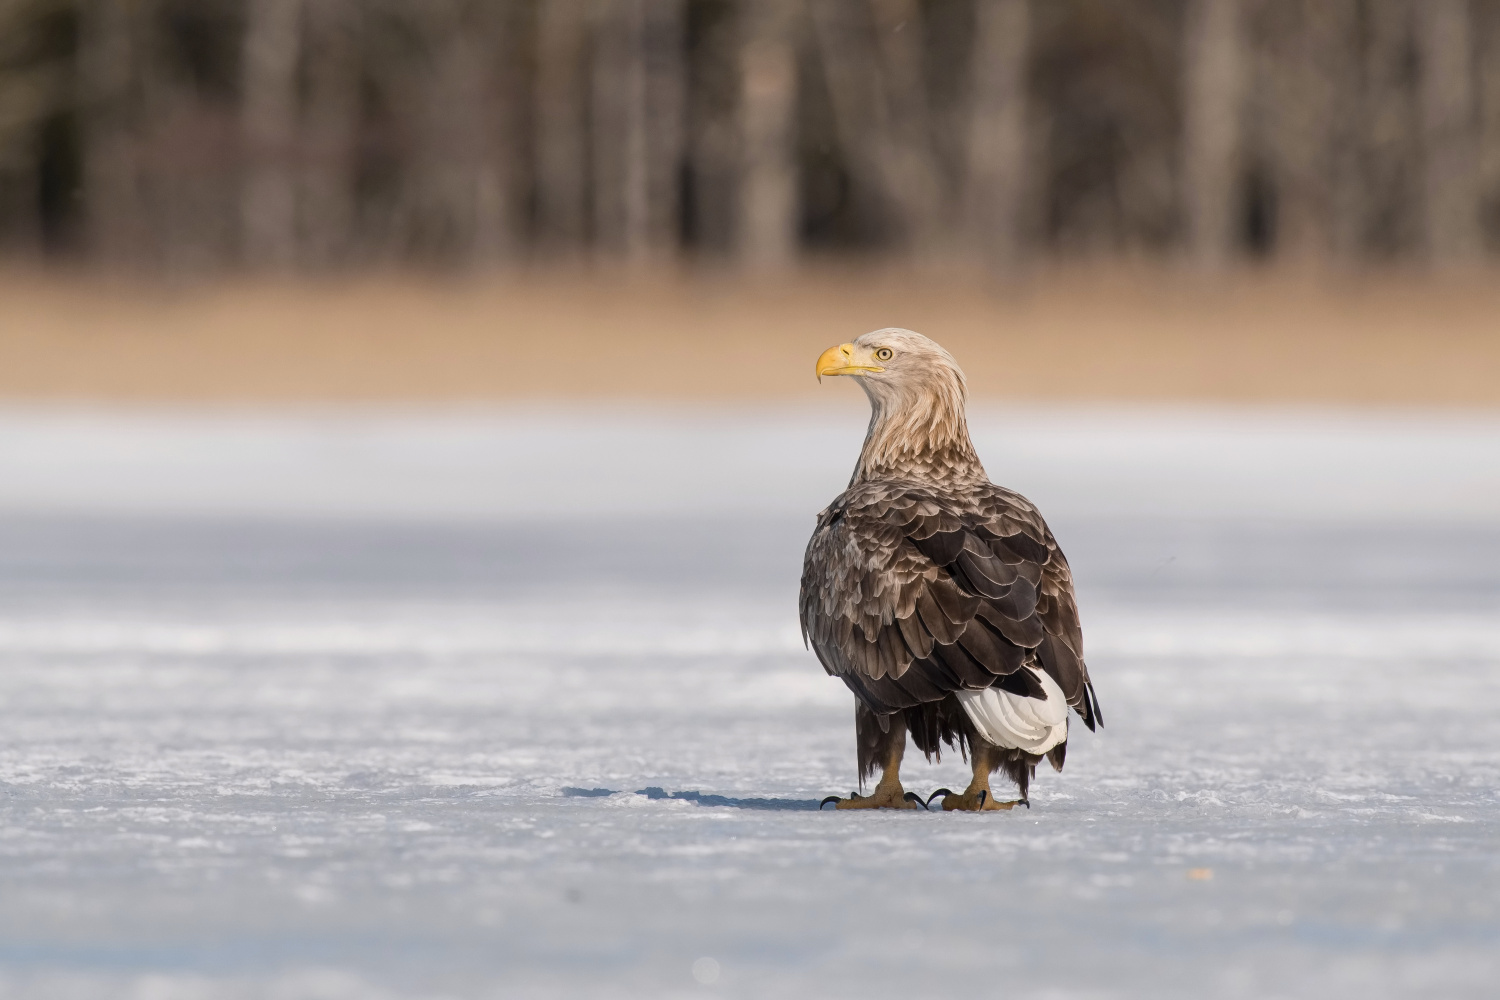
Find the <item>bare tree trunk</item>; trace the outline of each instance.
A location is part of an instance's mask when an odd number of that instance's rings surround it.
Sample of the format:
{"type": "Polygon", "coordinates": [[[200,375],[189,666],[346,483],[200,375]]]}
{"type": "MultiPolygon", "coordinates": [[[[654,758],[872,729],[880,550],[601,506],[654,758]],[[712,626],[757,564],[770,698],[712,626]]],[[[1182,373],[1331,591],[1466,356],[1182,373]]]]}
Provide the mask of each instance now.
{"type": "Polygon", "coordinates": [[[1366,164],[1363,175],[1366,204],[1366,241],[1371,249],[1387,257],[1419,250],[1422,239],[1420,203],[1422,199],[1420,124],[1410,74],[1415,0],[1377,0],[1367,6],[1368,40],[1365,58],[1366,112],[1366,164]]]}
{"type": "Polygon", "coordinates": [[[938,163],[929,115],[923,66],[924,52],[923,18],[919,0],[868,0],[875,14],[876,46],[879,56],[878,82],[883,92],[884,115],[889,137],[889,160],[897,179],[896,185],[907,205],[908,229],[921,256],[952,249],[954,199],[946,194],[938,163]]]}
{"type": "MultiPolygon", "coordinates": [[[[931,144],[920,119],[922,99],[910,93],[912,59],[899,53],[920,30],[914,15],[895,23],[871,24],[866,9],[850,0],[808,0],[833,108],[837,131],[848,168],[857,181],[874,192],[895,221],[899,237],[919,255],[933,251],[947,226],[948,213],[931,144]],[[894,41],[896,23],[913,35],[894,41]],[[907,91],[893,96],[892,89],[907,91]]],[[[889,22],[899,16],[889,4],[881,6],[882,21],[889,22]]],[[[905,0],[899,0],[910,12],[916,8],[905,0]]]]}
{"type": "Polygon", "coordinates": [[[646,160],[646,74],[644,46],[644,0],[603,0],[595,39],[591,108],[595,230],[596,242],[603,252],[637,260],[647,252],[646,230],[648,187],[646,160]]]}
{"type": "Polygon", "coordinates": [[[687,171],[682,192],[682,237],[699,255],[726,256],[740,253],[741,186],[745,167],[744,74],[745,18],[776,10],[778,5],[796,0],[771,0],[763,4],[728,3],[700,4],[690,10],[693,16],[691,47],[686,51],[684,128],[687,171]]]}
{"type": "MultiPolygon", "coordinates": [[[[138,47],[134,73],[139,94],[136,133],[139,151],[137,178],[142,197],[142,218],[151,235],[150,249],[166,272],[179,276],[201,275],[218,271],[240,260],[243,177],[239,155],[244,130],[239,108],[213,98],[191,61],[191,45],[182,45],[171,10],[165,3],[142,0],[131,4],[138,47]]],[[[229,45],[241,39],[231,36],[220,39],[229,45]]]]}
{"type": "Polygon", "coordinates": [[[1420,55],[1420,92],[1424,157],[1424,181],[1423,188],[1425,249],[1435,263],[1454,263],[1474,259],[1480,251],[1479,206],[1476,166],[1476,114],[1471,47],[1471,26],[1468,0],[1423,0],[1418,6],[1417,37],[1420,55]]]}
{"type": "Polygon", "coordinates": [[[970,244],[990,267],[1012,269],[1019,261],[1021,246],[1022,201],[1026,175],[1028,119],[1027,83],[1030,37],[1030,0],[978,0],[971,69],[970,120],[967,139],[967,165],[962,203],[970,244]]]}
{"type": "Polygon", "coordinates": [[[536,142],[536,189],[539,243],[547,250],[575,253],[581,249],[587,236],[588,182],[587,103],[585,61],[589,28],[587,7],[579,0],[542,0],[537,23],[536,142]]]}
{"type": "Polygon", "coordinates": [[[298,132],[297,70],[302,30],[303,0],[250,0],[241,61],[242,84],[241,130],[246,173],[240,201],[243,258],[250,266],[277,269],[291,268],[296,258],[296,178],[295,161],[298,132]]]}
{"type": "Polygon", "coordinates": [[[1340,245],[1349,221],[1339,219],[1339,211],[1349,212],[1352,204],[1339,201],[1356,189],[1357,177],[1340,175],[1351,166],[1351,159],[1341,154],[1358,145],[1360,112],[1357,70],[1357,0],[1299,0],[1297,4],[1278,7],[1285,18],[1273,26],[1271,61],[1266,81],[1274,109],[1272,148],[1277,197],[1276,246],[1279,255],[1301,262],[1325,262],[1350,249],[1340,245]]]}
{"type": "Polygon", "coordinates": [[[100,262],[111,268],[137,262],[144,248],[146,237],[137,161],[137,141],[132,129],[133,89],[136,82],[132,6],[129,0],[87,0],[80,9],[81,34],[78,60],[85,126],[83,181],[86,207],[87,245],[100,262]]]}
{"type": "Polygon", "coordinates": [[[0,252],[25,257],[38,256],[43,249],[42,228],[39,208],[40,188],[37,169],[24,135],[0,135],[0,252]]]}
{"type": "Polygon", "coordinates": [[[0,93],[0,253],[27,257],[39,255],[43,248],[40,202],[41,196],[39,172],[34,151],[38,129],[36,121],[40,109],[20,108],[4,100],[4,95],[0,93]]]}
{"type": "Polygon", "coordinates": [[[355,149],[360,121],[359,82],[354,40],[356,12],[348,0],[306,0],[308,49],[319,55],[307,61],[307,89],[302,163],[299,184],[299,258],[304,264],[317,268],[327,267],[346,259],[353,249],[356,206],[355,149]]]}
{"type": "Polygon", "coordinates": [[[1368,103],[1364,75],[1365,59],[1359,0],[1331,0],[1318,6],[1319,26],[1317,35],[1325,49],[1324,62],[1332,84],[1332,122],[1328,163],[1332,188],[1329,201],[1329,243],[1334,257],[1349,264],[1365,256],[1368,203],[1368,188],[1364,169],[1368,143],[1368,103]]]}
{"type": "Polygon", "coordinates": [[[592,86],[595,233],[602,249],[637,263],[661,255],[671,247],[677,220],[677,182],[682,144],[681,38],[682,14],[680,0],[605,0],[596,38],[592,86]]]}
{"type": "Polygon", "coordinates": [[[457,1],[425,4],[419,14],[429,54],[423,104],[419,110],[422,132],[414,170],[419,246],[424,252],[466,263],[492,261],[505,256],[513,246],[510,181],[500,142],[505,131],[500,90],[496,77],[508,25],[499,21],[509,8],[457,1]]]}
{"type": "Polygon", "coordinates": [[[1185,44],[1183,147],[1182,177],[1186,242],[1189,259],[1197,266],[1209,270],[1223,268],[1235,253],[1244,84],[1243,45],[1240,0],[1193,0],[1189,8],[1185,44]]]}
{"type": "Polygon", "coordinates": [[[491,263],[512,258],[516,254],[519,232],[517,184],[519,175],[517,94],[518,86],[515,5],[481,3],[477,19],[479,27],[467,51],[478,64],[471,74],[475,86],[471,124],[480,136],[473,165],[475,198],[472,255],[478,262],[491,263]]]}
{"type": "Polygon", "coordinates": [[[0,0],[0,253],[38,257],[44,250],[41,169],[48,120],[68,105],[73,81],[66,67],[56,64],[28,65],[18,57],[35,37],[36,6],[0,0]]]}
{"type": "Polygon", "coordinates": [[[643,39],[645,67],[646,117],[645,123],[647,191],[645,231],[646,254],[659,259],[669,256],[677,244],[680,220],[679,201],[685,142],[684,114],[686,101],[685,86],[685,17],[684,0],[648,0],[645,10],[643,39]]]}
{"type": "Polygon", "coordinates": [[[790,0],[754,0],[742,7],[740,70],[741,171],[738,202],[737,245],[741,265],[752,270],[773,271],[785,269],[794,262],[797,251],[799,214],[797,185],[795,119],[797,91],[796,8],[790,0]]]}
{"type": "Polygon", "coordinates": [[[1478,186],[1481,202],[1481,211],[1491,224],[1481,235],[1492,248],[1500,239],[1500,233],[1493,227],[1500,219],[1495,210],[1500,209],[1500,8],[1491,6],[1474,9],[1473,13],[1478,23],[1476,32],[1479,66],[1479,93],[1478,98],[1480,117],[1477,160],[1478,186]]]}

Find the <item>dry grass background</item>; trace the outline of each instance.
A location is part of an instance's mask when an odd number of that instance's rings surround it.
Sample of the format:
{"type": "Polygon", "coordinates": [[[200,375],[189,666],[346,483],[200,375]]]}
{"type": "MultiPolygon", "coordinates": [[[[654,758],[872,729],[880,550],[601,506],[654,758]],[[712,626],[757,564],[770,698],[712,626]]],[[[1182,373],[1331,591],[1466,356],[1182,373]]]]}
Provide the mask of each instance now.
{"type": "Polygon", "coordinates": [[[21,270],[0,274],[0,399],[164,402],[495,401],[547,398],[721,400],[817,398],[811,365],[821,349],[882,325],[908,326],[942,341],[959,358],[980,398],[1109,401],[1215,401],[1493,406],[1500,396],[1500,275],[1436,276],[1411,273],[1307,276],[1289,272],[1246,272],[1212,282],[1166,269],[1062,269],[1004,286],[952,274],[812,268],[784,280],[756,280],[695,272],[623,273],[553,269],[463,280],[390,275],[317,283],[242,280],[172,287],[21,270]]]}

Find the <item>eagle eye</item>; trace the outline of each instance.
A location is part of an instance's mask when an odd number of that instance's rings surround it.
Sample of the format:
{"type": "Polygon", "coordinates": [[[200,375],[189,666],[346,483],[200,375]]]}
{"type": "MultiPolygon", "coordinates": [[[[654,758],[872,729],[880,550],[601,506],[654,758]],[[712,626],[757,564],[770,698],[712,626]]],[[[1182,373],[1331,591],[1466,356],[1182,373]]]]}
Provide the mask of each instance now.
{"type": "Polygon", "coordinates": [[[875,351],[875,358],[883,362],[890,361],[893,356],[893,350],[883,347],[875,351]]]}

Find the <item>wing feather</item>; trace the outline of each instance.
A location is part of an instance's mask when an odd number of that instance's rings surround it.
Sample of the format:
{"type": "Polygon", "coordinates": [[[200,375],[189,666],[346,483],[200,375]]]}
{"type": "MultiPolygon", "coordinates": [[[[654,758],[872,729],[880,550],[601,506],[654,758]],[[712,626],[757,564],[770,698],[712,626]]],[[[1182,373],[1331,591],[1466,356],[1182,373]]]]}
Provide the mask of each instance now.
{"type": "Polygon", "coordinates": [[[912,614],[902,618],[896,619],[896,624],[902,635],[906,645],[916,658],[922,659],[929,656],[934,644],[934,639],[932,635],[921,623],[917,615],[912,614]]]}

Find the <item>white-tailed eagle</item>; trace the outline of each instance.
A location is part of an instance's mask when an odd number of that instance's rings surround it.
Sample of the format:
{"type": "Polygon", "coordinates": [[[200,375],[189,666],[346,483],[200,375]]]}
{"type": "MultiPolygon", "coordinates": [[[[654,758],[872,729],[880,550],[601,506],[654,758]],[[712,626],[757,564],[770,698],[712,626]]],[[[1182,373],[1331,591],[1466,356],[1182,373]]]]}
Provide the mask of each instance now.
{"type": "Polygon", "coordinates": [[[802,632],[828,673],[841,679],[855,695],[857,756],[861,787],[878,765],[883,772],[872,794],[827,798],[839,808],[912,808],[928,804],[902,788],[898,774],[908,734],[930,760],[946,744],[967,754],[974,778],[962,795],[940,788],[944,810],[1004,810],[1028,801],[1028,785],[1043,755],[1060,771],[1064,762],[1070,705],[1091,731],[1102,719],[1082,653],[1082,637],[1069,566],[1038,510],[1025,497],[990,482],[970,440],[965,413],[966,379],[950,354],[928,338],[903,329],[883,329],[824,352],[816,364],[817,375],[854,375],[870,400],[873,416],[847,491],[821,512],[806,552],[799,599],[802,632]],[[989,788],[990,773],[1002,770],[1020,787],[1017,801],[997,801],[989,788]]]}

